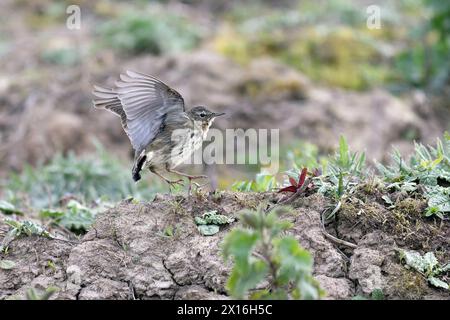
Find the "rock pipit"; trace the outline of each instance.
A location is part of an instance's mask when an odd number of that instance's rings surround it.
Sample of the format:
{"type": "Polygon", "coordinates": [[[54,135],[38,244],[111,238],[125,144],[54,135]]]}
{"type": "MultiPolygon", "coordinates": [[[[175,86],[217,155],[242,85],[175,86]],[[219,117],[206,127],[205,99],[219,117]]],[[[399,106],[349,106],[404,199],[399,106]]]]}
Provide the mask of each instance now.
{"type": "Polygon", "coordinates": [[[130,140],[135,152],[132,176],[135,182],[141,179],[140,171],[147,168],[171,185],[180,184],[183,180],[169,180],[160,173],[164,170],[188,178],[190,187],[192,179],[207,178],[203,175],[190,175],[173,169],[188,159],[196,149],[200,148],[214,119],[225,113],[214,113],[202,106],[198,106],[186,111],[183,97],[176,91],[155,77],[137,72],[128,71],[121,75],[114,88],[94,86],[93,94],[98,98],[93,101],[95,108],[107,109],[121,118],[123,128],[130,140]]]}

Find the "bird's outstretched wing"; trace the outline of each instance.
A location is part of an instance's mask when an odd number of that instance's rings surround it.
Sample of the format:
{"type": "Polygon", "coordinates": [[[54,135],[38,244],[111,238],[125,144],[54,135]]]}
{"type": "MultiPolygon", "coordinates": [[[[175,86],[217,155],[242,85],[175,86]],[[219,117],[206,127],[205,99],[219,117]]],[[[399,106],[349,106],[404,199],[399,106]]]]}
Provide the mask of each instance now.
{"type": "Polygon", "coordinates": [[[121,74],[120,79],[116,83],[116,87],[112,89],[103,88],[96,86],[93,92],[99,99],[94,100],[94,105],[99,108],[105,108],[120,116],[125,131],[129,137],[134,149],[139,152],[151,143],[163,126],[166,118],[171,115],[184,112],[184,101],[181,95],[176,91],[154,77],[137,72],[130,71],[126,71],[126,74],[121,74]]]}

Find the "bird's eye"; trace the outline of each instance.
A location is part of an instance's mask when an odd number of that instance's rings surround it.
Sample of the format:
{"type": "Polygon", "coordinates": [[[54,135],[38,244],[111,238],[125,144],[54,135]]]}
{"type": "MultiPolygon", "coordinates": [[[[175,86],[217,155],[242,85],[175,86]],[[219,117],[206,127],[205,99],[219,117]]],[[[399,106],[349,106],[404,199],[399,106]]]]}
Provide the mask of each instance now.
{"type": "Polygon", "coordinates": [[[206,114],[205,113],[201,113],[200,116],[201,118],[202,116],[202,118],[206,116],[206,114]]]}

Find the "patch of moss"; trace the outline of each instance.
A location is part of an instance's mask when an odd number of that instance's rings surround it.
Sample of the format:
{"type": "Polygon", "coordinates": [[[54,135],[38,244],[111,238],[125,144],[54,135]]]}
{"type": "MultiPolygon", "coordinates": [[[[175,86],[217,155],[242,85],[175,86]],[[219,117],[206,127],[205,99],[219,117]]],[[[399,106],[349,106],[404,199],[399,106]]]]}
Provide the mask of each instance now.
{"type": "Polygon", "coordinates": [[[339,217],[352,223],[360,222],[366,228],[377,228],[385,224],[386,220],[386,214],[385,210],[382,206],[375,202],[369,203],[363,203],[359,200],[352,201],[345,201],[341,206],[339,213],[339,217]]]}
{"type": "Polygon", "coordinates": [[[394,279],[391,289],[391,295],[401,297],[401,298],[410,300],[417,299],[421,299],[425,295],[428,290],[428,287],[426,279],[418,273],[414,271],[404,269],[399,271],[398,275],[394,279]]]}
{"type": "Polygon", "coordinates": [[[427,206],[427,205],[426,201],[422,199],[406,198],[396,203],[394,211],[398,211],[399,213],[400,214],[410,219],[421,219],[424,211],[427,206]]]}
{"type": "Polygon", "coordinates": [[[422,213],[426,206],[426,201],[409,198],[406,198],[396,203],[395,207],[392,211],[391,224],[396,232],[406,235],[419,230],[423,228],[422,213]]]}
{"type": "Polygon", "coordinates": [[[368,199],[364,200],[357,198],[350,198],[343,202],[338,213],[338,222],[342,230],[351,230],[356,224],[362,234],[368,233],[375,229],[379,229],[393,236],[399,245],[404,245],[416,250],[422,250],[433,251],[440,248],[440,241],[435,241],[438,236],[442,233],[442,227],[433,222],[426,219],[422,216],[423,211],[426,206],[426,202],[422,199],[406,198],[402,200],[398,200],[393,208],[388,209],[376,199],[368,199]]]}

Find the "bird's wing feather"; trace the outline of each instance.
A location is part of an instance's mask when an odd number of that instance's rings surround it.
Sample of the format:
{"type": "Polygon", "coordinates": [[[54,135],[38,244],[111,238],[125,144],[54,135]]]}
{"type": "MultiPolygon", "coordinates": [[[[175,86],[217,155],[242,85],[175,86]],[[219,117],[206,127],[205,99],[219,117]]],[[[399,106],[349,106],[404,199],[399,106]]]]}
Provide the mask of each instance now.
{"type": "Polygon", "coordinates": [[[151,76],[137,72],[127,71],[126,74],[121,74],[120,79],[116,83],[116,87],[115,91],[126,115],[127,127],[127,132],[135,150],[142,150],[154,139],[162,127],[167,116],[173,114],[184,112],[184,100],[180,94],[159,80],[151,76]]]}
{"type": "Polygon", "coordinates": [[[121,122],[124,130],[128,135],[128,131],[126,119],[126,115],[122,107],[121,101],[119,99],[116,92],[113,89],[94,85],[93,93],[98,99],[93,100],[94,106],[100,109],[106,109],[110,111],[121,118],[121,122]]]}

